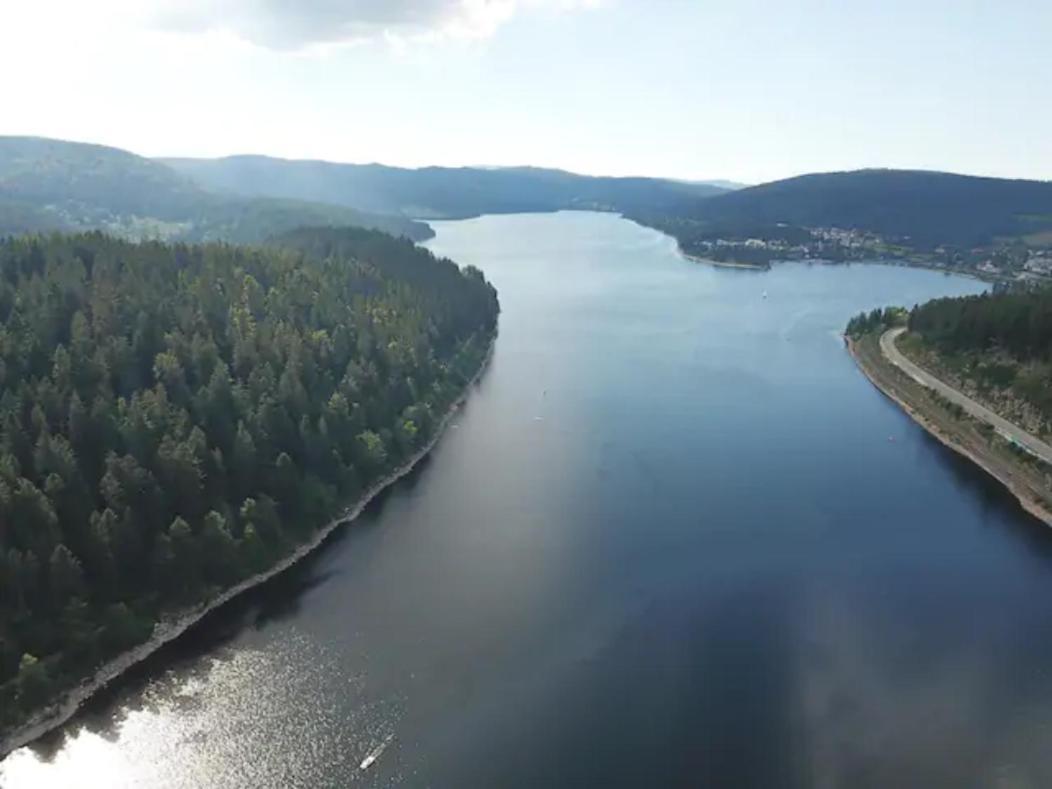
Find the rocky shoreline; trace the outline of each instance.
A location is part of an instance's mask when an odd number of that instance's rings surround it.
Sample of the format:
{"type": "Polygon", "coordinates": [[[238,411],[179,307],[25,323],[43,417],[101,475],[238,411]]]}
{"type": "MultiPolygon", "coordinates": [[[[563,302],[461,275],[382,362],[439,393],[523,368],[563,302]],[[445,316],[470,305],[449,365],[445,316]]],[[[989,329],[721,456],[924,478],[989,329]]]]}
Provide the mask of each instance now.
{"type": "Polygon", "coordinates": [[[919,425],[944,445],[971,461],[1004,486],[1018,501],[1025,510],[1052,527],[1052,508],[1022,479],[1018,468],[1013,468],[1011,462],[982,447],[966,440],[940,425],[938,420],[931,415],[925,413],[921,405],[907,401],[906,397],[887,382],[878,370],[873,369],[872,364],[859,350],[857,341],[844,337],[849,352],[861,371],[878,390],[895,403],[919,425]]]}

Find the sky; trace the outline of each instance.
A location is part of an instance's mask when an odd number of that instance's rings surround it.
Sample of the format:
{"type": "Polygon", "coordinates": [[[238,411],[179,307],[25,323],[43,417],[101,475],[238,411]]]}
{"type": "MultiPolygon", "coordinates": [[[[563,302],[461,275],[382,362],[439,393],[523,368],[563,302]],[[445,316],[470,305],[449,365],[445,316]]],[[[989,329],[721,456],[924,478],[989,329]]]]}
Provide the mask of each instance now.
{"type": "Polygon", "coordinates": [[[242,153],[399,165],[538,165],[587,173],[761,182],[807,172],[876,167],[916,168],[1052,180],[1052,3],[1047,0],[763,0],[92,0],[0,0],[0,134],[30,134],[114,145],[147,156],[217,156],[242,153]]]}

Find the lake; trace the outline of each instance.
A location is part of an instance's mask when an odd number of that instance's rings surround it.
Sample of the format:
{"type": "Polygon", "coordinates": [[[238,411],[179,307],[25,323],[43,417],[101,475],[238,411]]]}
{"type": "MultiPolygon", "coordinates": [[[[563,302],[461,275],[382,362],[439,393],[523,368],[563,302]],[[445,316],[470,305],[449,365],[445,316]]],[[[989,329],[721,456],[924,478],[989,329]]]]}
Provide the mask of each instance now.
{"type": "Polygon", "coordinates": [[[720,269],[683,260],[668,237],[608,214],[562,213],[437,222],[433,251],[482,268],[502,295],[500,334],[490,367],[430,459],[305,564],[215,616],[94,701],[63,731],[0,762],[2,787],[219,787],[700,785],[723,786],[1052,786],[1052,536],[995,483],[923,432],[859,374],[838,333],[862,309],[982,291],[980,282],[897,266],[781,264],[766,272],[720,269]]]}

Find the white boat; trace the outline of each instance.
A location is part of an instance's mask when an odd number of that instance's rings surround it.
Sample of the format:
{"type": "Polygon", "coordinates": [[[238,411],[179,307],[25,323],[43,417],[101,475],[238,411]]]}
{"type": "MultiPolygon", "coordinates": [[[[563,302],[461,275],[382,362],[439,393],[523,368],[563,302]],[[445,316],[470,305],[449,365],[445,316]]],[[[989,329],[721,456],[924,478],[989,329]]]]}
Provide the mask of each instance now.
{"type": "Polygon", "coordinates": [[[373,765],[394,738],[394,734],[392,733],[373,749],[368,754],[361,762],[359,766],[360,770],[364,771],[373,765]]]}

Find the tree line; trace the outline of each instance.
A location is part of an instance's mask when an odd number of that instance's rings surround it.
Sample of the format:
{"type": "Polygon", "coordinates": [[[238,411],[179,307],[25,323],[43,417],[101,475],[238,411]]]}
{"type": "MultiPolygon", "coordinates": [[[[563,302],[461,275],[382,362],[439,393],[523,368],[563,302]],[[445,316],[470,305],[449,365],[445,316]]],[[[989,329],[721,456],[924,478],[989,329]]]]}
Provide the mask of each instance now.
{"type": "Polygon", "coordinates": [[[910,315],[909,328],[946,351],[980,351],[1000,349],[1023,361],[1033,360],[1048,361],[1052,352],[1052,289],[1045,288],[1036,290],[1020,290],[952,298],[939,298],[916,307],[910,315]]]}
{"type": "Polygon", "coordinates": [[[467,381],[479,369],[497,324],[497,293],[476,268],[461,269],[403,240],[361,229],[297,230],[259,248],[128,243],[97,234],[0,239],[0,728],[9,727],[114,654],[146,639],[164,612],[196,603],[273,564],[424,444],[467,381]]]}
{"type": "Polygon", "coordinates": [[[845,332],[847,336],[856,339],[869,333],[882,332],[889,328],[905,325],[907,320],[906,310],[900,307],[887,307],[885,308],[878,308],[868,312],[864,311],[849,320],[845,332]]]}

